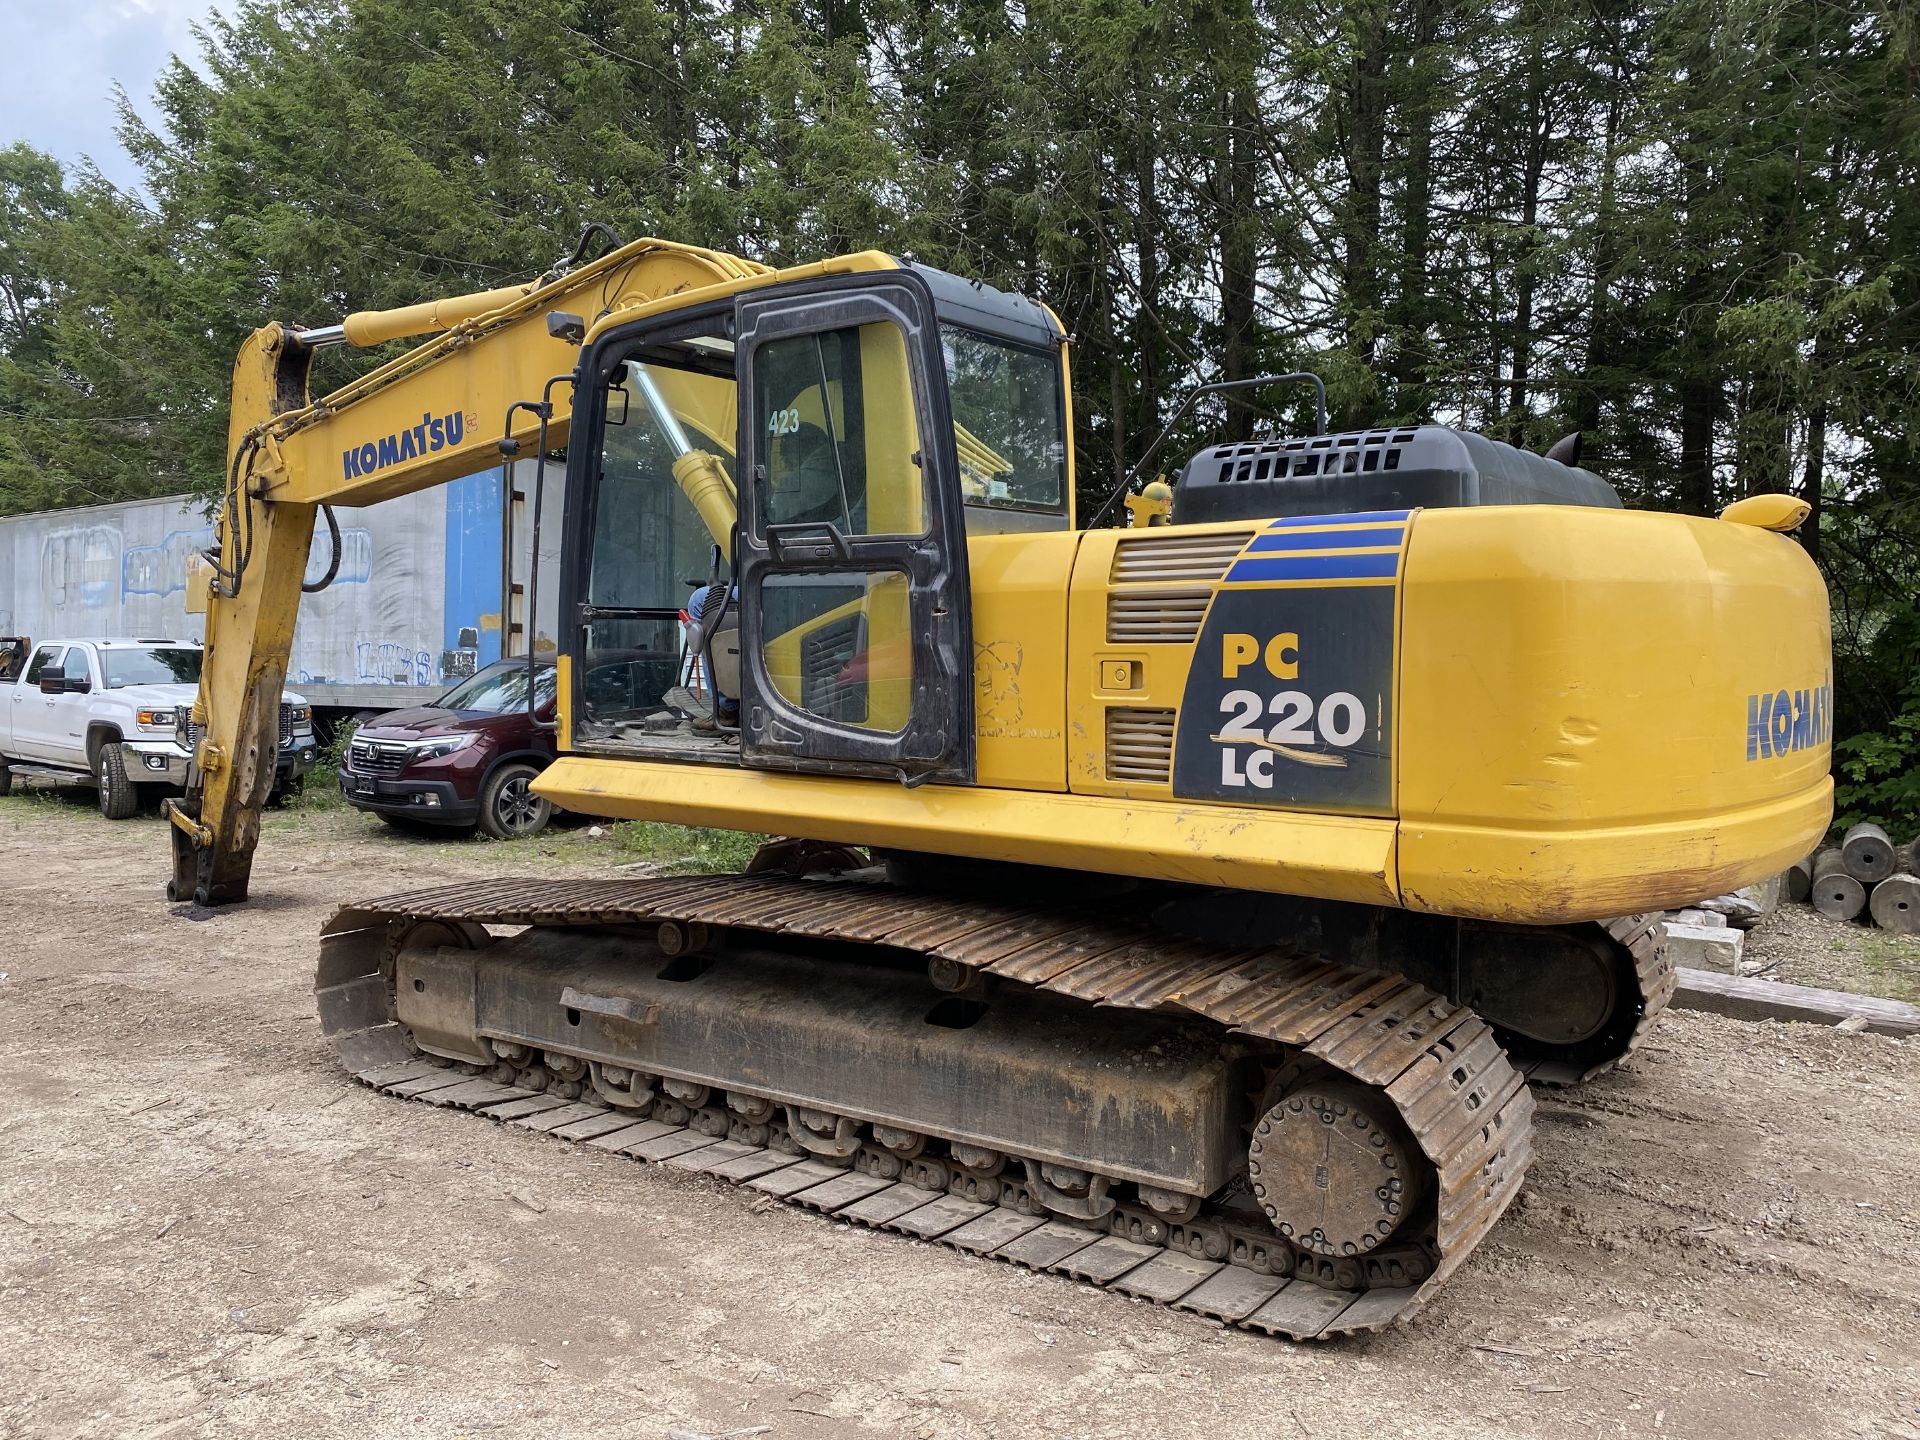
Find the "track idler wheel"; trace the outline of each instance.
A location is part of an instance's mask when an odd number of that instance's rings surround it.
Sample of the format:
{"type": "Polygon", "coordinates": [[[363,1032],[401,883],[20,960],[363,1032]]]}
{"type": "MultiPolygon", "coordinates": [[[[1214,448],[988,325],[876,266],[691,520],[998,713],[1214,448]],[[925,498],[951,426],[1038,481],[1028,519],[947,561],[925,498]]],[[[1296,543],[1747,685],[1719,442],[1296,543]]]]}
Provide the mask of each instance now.
{"type": "Polygon", "coordinates": [[[1325,1257],[1363,1255],[1387,1241],[1424,1198],[1432,1169],[1384,1097],[1359,1084],[1332,1079],[1309,1082],[1289,1092],[1260,1118],[1251,1141],[1248,1174],[1255,1195],[1280,1234],[1302,1249],[1325,1257]]]}

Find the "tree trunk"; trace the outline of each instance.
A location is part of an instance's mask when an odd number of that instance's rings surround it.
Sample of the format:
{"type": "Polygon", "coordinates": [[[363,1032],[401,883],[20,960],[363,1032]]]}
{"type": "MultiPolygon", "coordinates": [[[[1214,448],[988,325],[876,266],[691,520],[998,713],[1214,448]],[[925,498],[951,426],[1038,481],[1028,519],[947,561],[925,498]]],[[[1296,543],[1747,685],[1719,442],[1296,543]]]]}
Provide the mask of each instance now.
{"type": "Polygon", "coordinates": [[[1616,59],[1610,68],[1604,145],[1591,260],[1584,373],[1575,383],[1571,409],[1576,429],[1590,435],[1599,431],[1602,415],[1602,387],[1607,383],[1603,376],[1612,363],[1614,320],[1610,290],[1611,272],[1616,261],[1615,206],[1623,84],[1616,59]]]}
{"type": "MultiPolygon", "coordinates": [[[[1221,107],[1226,134],[1218,194],[1220,199],[1222,379],[1248,379],[1253,373],[1259,218],[1256,214],[1257,102],[1254,45],[1259,32],[1250,3],[1242,0],[1224,30],[1229,52],[1222,57],[1230,72],[1221,107]]],[[[1251,438],[1253,415],[1245,406],[1229,405],[1225,419],[1225,439],[1238,441],[1251,438]]]]}
{"type": "Polygon", "coordinates": [[[1434,111],[1430,50],[1437,38],[1437,0],[1409,0],[1406,8],[1408,57],[1405,102],[1400,111],[1404,134],[1404,177],[1401,189],[1401,241],[1400,270],[1394,311],[1392,372],[1396,387],[1389,406],[1400,418],[1417,423],[1431,412],[1428,293],[1432,226],[1431,176],[1434,111]]]}
{"type": "Polygon", "coordinates": [[[1381,211],[1381,174],[1385,144],[1387,13],[1383,5],[1367,2],[1353,12],[1356,34],[1347,87],[1348,136],[1345,156],[1348,190],[1344,235],[1343,283],[1349,347],[1361,365],[1373,364],[1380,295],[1376,253],[1380,235],[1381,211]]]}
{"type": "Polygon", "coordinates": [[[1134,330],[1138,392],[1135,409],[1141,436],[1158,433],[1159,421],[1161,315],[1160,218],[1157,191],[1158,148],[1152,97],[1143,76],[1136,70],[1135,93],[1137,109],[1135,249],[1137,254],[1139,295],[1134,330]]]}

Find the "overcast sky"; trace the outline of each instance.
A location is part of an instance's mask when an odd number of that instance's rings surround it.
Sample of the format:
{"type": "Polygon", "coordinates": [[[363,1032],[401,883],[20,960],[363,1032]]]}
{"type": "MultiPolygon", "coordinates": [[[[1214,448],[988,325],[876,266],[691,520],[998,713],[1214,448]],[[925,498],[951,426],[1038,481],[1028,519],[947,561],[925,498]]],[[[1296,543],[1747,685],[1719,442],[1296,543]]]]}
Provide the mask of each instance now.
{"type": "Polygon", "coordinates": [[[215,9],[215,0],[0,0],[0,31],[7,48],[7,75],[0,83],[0,147],[24,140],[72,166],[89,156],[116,185],[133,186],[140,178],[115,137],[114,84],[123,86],[145,116],[153,117],[149,95],[170,54],[179,52],[193,59],[197,53],[189,27],[215,9]]]}

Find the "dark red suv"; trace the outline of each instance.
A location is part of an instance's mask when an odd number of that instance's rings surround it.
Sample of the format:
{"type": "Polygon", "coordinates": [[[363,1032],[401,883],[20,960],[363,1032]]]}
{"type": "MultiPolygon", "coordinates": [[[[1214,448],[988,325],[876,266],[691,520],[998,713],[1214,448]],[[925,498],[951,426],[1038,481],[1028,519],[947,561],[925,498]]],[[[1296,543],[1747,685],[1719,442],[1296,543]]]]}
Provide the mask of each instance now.
{"type": "MultiPolygon", "coordinates": [[[[533,836],[546,826],[554,810],[549,802],[531,792],[531,782],[557,753],[553,733],[530,720],[527,705],[528,666],[524,659],[497,661],[450,691],[434,705],[397,710],[374,717],[353,734],[340,775],[342,792],[351,803],[402,829],[471,832],[476,826],[497,839],[533,836]]],[[[552,721],[557,671],[550,661],[536,665],[536,714],[541,721],[552,721]]]]}

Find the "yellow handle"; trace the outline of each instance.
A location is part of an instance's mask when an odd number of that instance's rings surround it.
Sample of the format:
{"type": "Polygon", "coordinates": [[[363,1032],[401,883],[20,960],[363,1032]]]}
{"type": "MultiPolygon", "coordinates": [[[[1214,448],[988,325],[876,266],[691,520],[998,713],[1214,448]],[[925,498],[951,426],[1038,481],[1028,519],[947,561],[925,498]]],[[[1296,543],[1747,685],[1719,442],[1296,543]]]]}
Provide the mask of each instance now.
{"type": "Polygon", "coordinates": [[[1798,528],[1811,512],[1811,504],[1794,496],[1777,493],[1768,493],[1749,497],[1727,507],[1720,512],[1719,519],[1777,532],[1788,532],[1798,528]]]}

